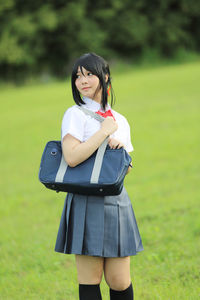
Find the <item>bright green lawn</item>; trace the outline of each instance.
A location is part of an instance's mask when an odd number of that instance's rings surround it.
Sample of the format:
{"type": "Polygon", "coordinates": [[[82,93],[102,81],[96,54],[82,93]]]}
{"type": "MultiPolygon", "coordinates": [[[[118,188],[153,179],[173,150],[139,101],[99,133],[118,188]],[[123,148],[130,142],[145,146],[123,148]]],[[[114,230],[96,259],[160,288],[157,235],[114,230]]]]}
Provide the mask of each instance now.
{"type": "MultiPolygon", "coordinates": [[[[131,272],[136,300],[171,300],[200,299],[200,218],[199,214],[200,208],[197,186],[200,178],[200,169],[199,148],[200,144],[199,127],[200,77],[200,62],[176,66],[167,66],[154,69],[131,71],[121,74],[113,75],[113,83],[117,100],[114,109],[125,115],[131,125],[132,142],[134,146],[134,170],[127,176],[125,185],[132,201],[142,238],[145,251],[131,258],[131,272]]],[[[47,190],[38,180],[38,172],[41,155],[47,140],[60,139],[61,120],[65,110],[73,104],[69,81],[58,83],[16,88],[1,89],[1,135],[0,152],[1,164],[0,248],[0,299],[56,299],[65,300],[78,299],[78,287],[74,256],[61,254],[54,252],[55,242],[64,201],[65,194],[47,190]]],[[[101,285],[103,299],[109,299],[108,288],[103,278],[101,285]]]]}

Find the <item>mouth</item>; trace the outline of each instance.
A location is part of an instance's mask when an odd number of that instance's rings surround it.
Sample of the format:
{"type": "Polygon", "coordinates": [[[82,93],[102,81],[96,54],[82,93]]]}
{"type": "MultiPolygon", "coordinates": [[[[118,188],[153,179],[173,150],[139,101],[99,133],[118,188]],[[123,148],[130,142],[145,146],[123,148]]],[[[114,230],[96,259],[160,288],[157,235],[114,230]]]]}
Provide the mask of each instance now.
{"type": "Polygon", "coordinates": [[[82,90],[86,90],[90,88],[88,87],[84,87],[86,88],[82,88],[82,90]]]}

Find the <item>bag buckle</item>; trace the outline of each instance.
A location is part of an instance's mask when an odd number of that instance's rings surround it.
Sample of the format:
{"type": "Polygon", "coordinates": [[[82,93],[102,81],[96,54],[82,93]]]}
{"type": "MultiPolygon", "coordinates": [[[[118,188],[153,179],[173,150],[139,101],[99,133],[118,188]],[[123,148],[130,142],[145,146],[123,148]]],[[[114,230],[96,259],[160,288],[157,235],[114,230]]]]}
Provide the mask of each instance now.
{"type": "Polygon", "coordinates": [[[53,148],[51,151],[51,155],[55,156],[57,153],[58,152],[56,148],[53,148]]]}

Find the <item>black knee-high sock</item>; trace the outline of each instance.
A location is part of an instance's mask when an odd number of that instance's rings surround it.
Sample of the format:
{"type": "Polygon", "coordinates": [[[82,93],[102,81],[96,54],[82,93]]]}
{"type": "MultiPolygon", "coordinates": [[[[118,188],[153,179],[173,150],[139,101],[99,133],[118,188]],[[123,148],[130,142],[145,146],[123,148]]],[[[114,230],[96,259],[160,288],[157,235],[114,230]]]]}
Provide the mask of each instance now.
{"type": "Polygon", "coordinates": [[[121,291],[117,291],[110,288],[110,300],[132,300],[134,299],[134,295],[133,290],[132,281],[130,285],[127,289],[121,291]]]}
{"type": "Polygon", "coordinates": [[[95,285],[81,284],[79,284],[79,300],[102,300],[100,288],[100,286],[99,284],[95,285]]]}

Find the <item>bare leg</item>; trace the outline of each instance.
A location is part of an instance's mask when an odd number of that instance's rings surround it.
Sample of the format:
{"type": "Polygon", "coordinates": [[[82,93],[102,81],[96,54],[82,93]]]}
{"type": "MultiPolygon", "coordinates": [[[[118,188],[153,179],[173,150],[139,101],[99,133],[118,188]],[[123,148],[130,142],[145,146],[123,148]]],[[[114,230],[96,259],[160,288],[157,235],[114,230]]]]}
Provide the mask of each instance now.
{"type": "Polygon", "coordinates": [[[102,279],[104,262],[104,258],[102,257],[98,257],[83,255],[75,255],[77,268],[79,285],[79,299],[82,300],[102,300],[102,298],[100,288],[100,283],[102,279]]]}
{"type": "Polygon", "coordinates": [[[81,284],[100,284],[100,283],[102,279],[104,262],[104,258],[103,257],[99,257],[84,255],[75,255],[77,269],[78,281],[81,284]]]}
{"type": "Polygon", "coordinates": [[[126,256],[128,257],[105,258],[104,267],[104,276],[106,281],[110,288],[114,290],[120,291],[124,290],[129,287],[131,283],[130,268],[130,256],[126,256]]]}

